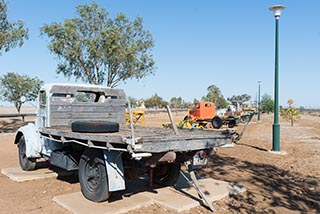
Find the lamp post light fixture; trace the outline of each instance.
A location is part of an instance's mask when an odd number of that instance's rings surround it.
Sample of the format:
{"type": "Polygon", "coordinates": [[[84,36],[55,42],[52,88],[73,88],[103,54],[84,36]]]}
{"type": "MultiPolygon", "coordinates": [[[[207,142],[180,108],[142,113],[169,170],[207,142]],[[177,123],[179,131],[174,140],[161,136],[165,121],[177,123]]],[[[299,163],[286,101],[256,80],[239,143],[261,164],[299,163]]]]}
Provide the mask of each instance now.
{"type": "Polygon", "coordinates": [[[272,151],[279,152],[280,150],[280,133],[279,114],[279,74],[278,51],[279,53],[278,46],[278,39],[279,35],[278,31],[279,25],[279,20],[281,13],[281,11],[285,9],[285,6],[280,5],[276,5],[269,8],[269,10],[273,12],[274,13],[275,21],[275,72],[274,93],[274,114],[273,135],[273,140],[272,151]]]}
{"type": "Polygon", "coordinates": [[[261,81],[258,81],[258,122],[260,122],[260,117],[261,109],[260,111],[261,107],[260,103],[261,105],[260,100],[260,89],[261,81]]]}

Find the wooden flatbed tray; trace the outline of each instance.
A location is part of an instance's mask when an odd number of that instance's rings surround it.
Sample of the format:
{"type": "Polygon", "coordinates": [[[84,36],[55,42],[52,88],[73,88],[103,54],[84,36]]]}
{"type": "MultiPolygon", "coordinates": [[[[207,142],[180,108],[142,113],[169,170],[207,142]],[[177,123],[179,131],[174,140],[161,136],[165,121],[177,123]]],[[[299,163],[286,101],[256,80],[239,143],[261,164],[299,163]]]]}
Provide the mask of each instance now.
{"type": "MultiPolygon", "coordinates": [[[[135,151],[144,152],[153,152],[176,151],[185,151],[209,148],[223,145],[231,141],[232,132],[227,130],[179,130],[179,135],[175,135],[172,129],[156,128],[151,127],[135,126],[134,129],[134,137],[136,140],[136,144],[135,151]]],[[[58,128],[40,128],[40,134],[56,138],[70,140],[78,140],[85,143],[98,143],[99,145],[103,144],[106,148],[115,147],[122,147],[127,144],[126,140],[131,139],[131,130],[129,126],[121,126],[119,132],[113,133],[85,133],[73,132],[67,127],[56,129],[58,128]]]]}

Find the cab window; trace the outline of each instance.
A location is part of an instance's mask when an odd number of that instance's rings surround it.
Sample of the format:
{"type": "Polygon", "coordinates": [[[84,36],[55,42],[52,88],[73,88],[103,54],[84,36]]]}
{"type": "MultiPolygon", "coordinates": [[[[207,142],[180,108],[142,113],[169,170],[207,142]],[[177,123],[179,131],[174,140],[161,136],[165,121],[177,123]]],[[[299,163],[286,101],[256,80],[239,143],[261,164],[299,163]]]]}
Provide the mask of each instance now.
{"type": "Polygon", "coordinates": [[[40,91],[40,97],[39,98],[40,106],[45,106],[46,104],[46,92],[44,91],[40,91]]]}

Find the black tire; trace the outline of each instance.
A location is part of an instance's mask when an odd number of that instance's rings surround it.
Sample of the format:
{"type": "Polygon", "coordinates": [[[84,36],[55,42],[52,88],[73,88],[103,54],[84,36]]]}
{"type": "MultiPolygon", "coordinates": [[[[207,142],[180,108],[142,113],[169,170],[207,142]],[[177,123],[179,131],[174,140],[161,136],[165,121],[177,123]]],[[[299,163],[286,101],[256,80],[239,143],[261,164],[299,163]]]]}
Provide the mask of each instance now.
{"type": "Polygon", "coordinates": [[[79,171],[78,175],[81,188],[81,191],[85,198],[95,202],[99,202],[106,201],[110,196],[109,188],[108,185],[108,181],[105,163],[103,154],[101,150],[93,149],[86,149],[81,156],[79,164],[79,171]]]}
{"type": "Polygon", "coordinates": [[[223,123],[222,119],[220,117],[216,116],[212,119],[211,123],[212,123],[213,128],[218,129],[220,129],[222,127],[223,123]]]}
{"type": "Polygon", "coordinates": [[[153,176],[154,183],[159,185],[162,186],[171,186],[175,184],[179,178],[181,165],[177,163],[172,163],[168,164],[159,164],[155,169],[154,167],[153,176]]]}
{"type": "Polygon", "coordinates": [[[26,171],[30,171],[35,169],[36,165],[36,159],[31,159],[26,156],[26,145],[25,141],[24,136],[21,136],[18,143],[19,163],[22,170],[26,171]]]}
{"type": "Polygon", "coordinates": [[[75,121],[71,123],[71,130],[74,132],[93,133],[106,133],[119,132],[119,123],[106,121],[75,121]]]}
{"type": "Polygon", "coordinates": [[[236,126],[236,120],[234,119],[230,119],[228,123],[228,128],[232,128],[236,126]]]}

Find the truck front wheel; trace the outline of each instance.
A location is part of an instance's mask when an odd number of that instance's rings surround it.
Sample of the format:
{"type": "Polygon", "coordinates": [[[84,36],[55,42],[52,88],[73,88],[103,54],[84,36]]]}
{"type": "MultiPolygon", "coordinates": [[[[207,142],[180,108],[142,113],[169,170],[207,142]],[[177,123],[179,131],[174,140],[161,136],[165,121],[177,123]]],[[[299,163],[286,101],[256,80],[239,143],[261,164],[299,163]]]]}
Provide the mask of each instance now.
{"type": "Polygon", "coordinates": [[[35,159],[31,159],[26,156],[26,145],[25,141],[24,136],[20,136],[22,137],[20,138],[18,144],[19,162],[21,169],[25,171],[30,171],[35,169],[36,165],[36,161],[35,159]]]}
{"type": "Polygon", "coordinates": [[[82,194],[88,199],[95,202],[99,202],[106,201],[110,196],[107,176],[105,163],[103,154],[101,150],[93,149],[86,149],[81,156],[79,164],[79,180],[81,188],[82,194]]]}

